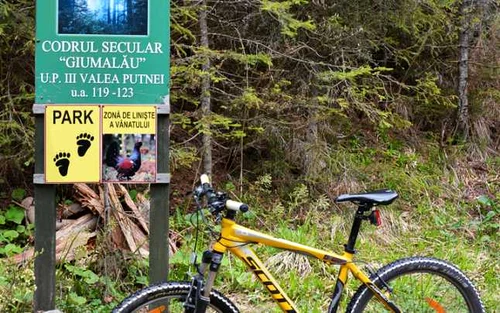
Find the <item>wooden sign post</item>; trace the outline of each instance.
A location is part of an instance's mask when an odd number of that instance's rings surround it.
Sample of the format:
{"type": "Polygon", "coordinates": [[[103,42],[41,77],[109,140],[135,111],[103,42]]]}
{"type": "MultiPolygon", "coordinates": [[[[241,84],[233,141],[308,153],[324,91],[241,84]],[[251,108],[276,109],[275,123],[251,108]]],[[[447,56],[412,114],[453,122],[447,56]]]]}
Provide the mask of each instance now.
{"type": "Polygon", "coordinates": [[[55,225],[56,219],[55,184],[112,182],[127,183],[151,183],[150,242],[150,282],[167,281],[168,271],[169,163],[169,134],[168,129],[170,109],[169,102],[169,0],[84,0],[77,3],[71,0],[49,0],[36,2],[36,42],[35,97],[34,112],[36,121],[35,174],[35,249],[37,254],[35,262],[35,278],[36,284],[34,312],[55,309],[55,225]]]}

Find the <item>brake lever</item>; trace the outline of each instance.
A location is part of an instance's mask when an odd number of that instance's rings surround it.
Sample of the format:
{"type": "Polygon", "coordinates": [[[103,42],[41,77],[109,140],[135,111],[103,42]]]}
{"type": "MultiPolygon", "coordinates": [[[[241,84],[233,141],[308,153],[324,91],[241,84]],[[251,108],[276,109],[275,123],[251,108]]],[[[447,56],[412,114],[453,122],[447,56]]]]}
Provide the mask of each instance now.
{"type": "Polygon", "coordinates": [[[199,185],[199,186],[195,188],[196,189],[191,192],[193,193],[195,198],[198,199],[203,196],[205,192],[203,186],[199,185]]]}

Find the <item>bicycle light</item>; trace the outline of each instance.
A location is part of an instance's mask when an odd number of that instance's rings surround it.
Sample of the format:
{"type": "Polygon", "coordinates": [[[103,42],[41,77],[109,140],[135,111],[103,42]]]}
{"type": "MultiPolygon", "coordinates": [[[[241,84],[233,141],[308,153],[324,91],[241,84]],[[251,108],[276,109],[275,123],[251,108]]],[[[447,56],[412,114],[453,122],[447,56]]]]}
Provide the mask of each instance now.
{"type": "Polygon", "coordinates": [[[382,225],[382,222],[380,212],[378,209],[373,209],[369,217],[370,223],[377,226],[378,227],[382,225]]]}

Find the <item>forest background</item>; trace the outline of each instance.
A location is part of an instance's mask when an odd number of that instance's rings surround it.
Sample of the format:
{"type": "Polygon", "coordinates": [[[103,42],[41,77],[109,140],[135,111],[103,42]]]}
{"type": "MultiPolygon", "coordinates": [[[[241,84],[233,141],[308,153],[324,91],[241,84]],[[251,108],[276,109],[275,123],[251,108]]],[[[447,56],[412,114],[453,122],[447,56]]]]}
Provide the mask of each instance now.
{"type": "MultiPolygon", "coordinates": [[[[172,229],[181,234],[170,275],[181,279],[187,266],[182,260],[190,248],[192,227],[187,221],[192,208],[183,196],[197,180],[195,173],[210,172],[216,183],[251,205],[253,212],[245,222],[300,242],[324,244],[339,251],[351,216],[349,208],[333,205],[333,198],[342,193],[386,187],[399,191],[401,198],[384,212],[388,224],[379,231],[369,228],[361,239],[360,257],[371,258],[382,264],[398,257],[419,254],[444,258],[460,266],[477,284],[490,312],[500,303],[499,259],[500,185],[499,25],[498,2],[486,0],[369,0],[299,0],[171,1],[171,113],[172,229]],[[318,240],[322,233],[332,234],[329,240],[318,240]]],[[[7,258],[32,245],[32,225],[25,225],[19,201],[33,193],[34,119],[31,110],[34,98],[34,0],[0,0],[0,185],[0,254],[3,258],[0,267],[0,307],[11,312],[30,311],[33,294],[33,262],[27,262],[20,269],[7,258]]],[[[109,310],[128,293],[147,283],[147,262],[131,253],[110,251],[96,240],[78,260],[58,265],[58,307],[67,312],[83,307],[93,312],[109,310]],[[103,264],[95,255],[111,255],[103,264]]],[[[285,276],[291,280],[292,296],[302,308],[324,309],[333,285],[329,275],[320,279],[292,267],[285,276]]],[[[260,306],[265,297],[253,281],[242,283],[249,274],[235,265],[231,274],[221,278],[223,291],[230,290],[250,307],[260,306]],[[237,295],[244,287],[253,291],[244,298],[237,295]]],[[[72,186],[60,186],[61,203],[74,202],[72,186]]],[[[130,194],[148,191],[130,185],[130,194]]],[[[86,10],[83,0],[75,0],[82,10],[86,10]]]]}

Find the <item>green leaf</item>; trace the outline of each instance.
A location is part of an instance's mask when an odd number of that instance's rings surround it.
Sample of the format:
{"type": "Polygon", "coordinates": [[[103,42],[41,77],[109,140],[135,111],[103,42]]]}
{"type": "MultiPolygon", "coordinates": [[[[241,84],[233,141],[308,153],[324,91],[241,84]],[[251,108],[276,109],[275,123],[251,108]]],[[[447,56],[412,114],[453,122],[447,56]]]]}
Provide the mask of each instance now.
{"type": "Polygon", "coordinates": [[[20,224],[24,218],[25,214],[23,209],[19,207],[11,205],[5,214],[5,219],[6,217],[7,221],[11,221],[17,224],[20,224]]]}
{"type": "Polygon", "coordinates": [[[19,233],[17,231],[13,230],[7,230],[2,233],[3,237],[9,241],[13,241],[12,240],[19,237],[19,233]]]}
{"type": "MultiPolygon", "coordinates": [[[[9,286],[11,284],[9,279],[7,277],[1,276],[0,277],[0,286],[5,287],[5,286],[9,286]]],[[[2,252],[3,251],[0,251],[0,255],[2,252]]]]}
{"type": "Polygon", "coordinates": [[[18,201],[22,201],[26,195],[26,190],[22,189],[23,188],[18,188],[13,190],[11,195],[12,199],[18,201]]]}
{"type": "Polygon", "coordinates": [[[6,245],[3,250],[5,254],[9,256],[20,253],[24,250],[23,249],[17,245],[8,243],[10,244],[8,244],[6,245]]]}
{"type": "Polygon", "coordinates": [[[179,250],[169,259],[170,264],[186,264],[190,262],[188,261],[190,256],[186,252],[179,250]]]}
{"type": "Polygon", "coordinates": [[[5,216],[1,215],[0,216],[0,225],[4,225],[6,221],[5,216]]]}
{"type": "Polygon", "coordinates": [[[33,292],[22,290],[15,291],[14,298],[17,301],[15,302],[24,303],[28,303],[32,302],[33,298],[33,292]]]}
{"type": "Polygon", "coordinates": [[[99,281],[99,276],[90,270],[76,266],[71,265],[69,264],[65,264],[66,269],[70,272],[77,276],[82,277],[87,284],[94,284],[99,281]]]}
{"type": "Polygon", "coordinates": [[[493,205],[493,201],[487,196],[486,195],[482,195],[478,197],[477,200],[480,204],[488,206],[492,206],[493,205]]]}
{"type": "Polygon", "coordinates": [[[87,284],[91,285],[97,283],[99,280],[99,276],[93,272],[89,270],[86,270],[84,274],[84,280],[87,284]]]}
{"type": "Polygon", "coordinates": [[[19,225],[16,227],[16,231],[21,234],[26,232],[26,227],[23,225],[19,225]]]}
{"type": "Polygon", "coordinates": [[[488,222],[494,218],[497,214],[495,211],[489,211],[486,215],[483,221],[484,222],[488,222]]]}
{"type": "Polygon", "coordinates": [[[132,200],[135,201],[136,201],[136,196],[137,198],[138,191],[134,189],[133,189],[129,191],[129,194],[132,200]]]}
{"type": "Polygon", "coordinates": [[[68,295],[69,299],[68,298],[69,302],[76,305],[82,305],[86,303],[87,301],[88,300],[84,297],[80,296],[73,292],[72,292],[68,295]]]}
{"type": "Polygon", "coordinates": [[[135,276],[135,280],[137,284],[144,285],[144,286],[148,285],[148,277],[144,276],[135,276]]]}

